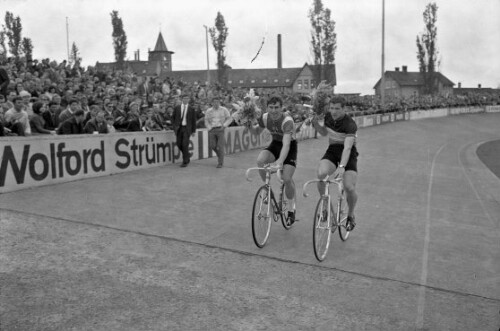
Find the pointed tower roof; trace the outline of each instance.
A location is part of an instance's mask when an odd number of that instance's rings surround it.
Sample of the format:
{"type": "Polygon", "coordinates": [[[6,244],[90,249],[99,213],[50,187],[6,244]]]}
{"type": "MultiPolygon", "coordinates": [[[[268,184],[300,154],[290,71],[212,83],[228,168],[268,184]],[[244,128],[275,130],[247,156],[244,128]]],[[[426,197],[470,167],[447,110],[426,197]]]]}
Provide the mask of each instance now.
{"type": "Polygon", "coordinates": [[[155,52],[169,52],[165,43],[161,32],[160,32],[157,40],[156,45],[154,49],[155,52]]]}

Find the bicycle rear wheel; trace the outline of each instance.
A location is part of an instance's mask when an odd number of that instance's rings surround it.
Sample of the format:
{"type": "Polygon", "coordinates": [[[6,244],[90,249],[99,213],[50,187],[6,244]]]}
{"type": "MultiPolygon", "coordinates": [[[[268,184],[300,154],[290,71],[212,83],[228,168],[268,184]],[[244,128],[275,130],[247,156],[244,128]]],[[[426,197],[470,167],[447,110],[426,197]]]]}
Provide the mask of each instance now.
{"type": "Polygon", "coordinates": [[[338,225],[339,231],[339,235],[342,241],[346,241],[349,237],[350,231],[347,231],[346,226],[347,219],[348,213],[348,206],[345,194],[345,190],[342,193],[342,198],[338,201],[337,208],[337,214],[338,212],[337,218],[339,226],[338,225]]]}
{"type": "MultiPolygon", "coordinates": [[[[329,215],[328,197],[320,197],[316,209],[314,216],[313,229],[313,241],[314,253],[318,261],[322,262],[325,258],[328,251],[329,246],[331,237],[331,224],[332,220],[328,221],[329,215]]],[[[331,214],[330,217],[334,217],[331,214]]]]}
{"type": "Polygon", "coordinates": [[[255,244],[261,249],[266,243],[268,239],[270,233],[271,225],[271,221],[273,218],[273,211],[271,206],[272,202],[270,194],[269,195],[270,188],[264,185],[258,189],[254,199],[252,215],[252,233],[255,244]]]}

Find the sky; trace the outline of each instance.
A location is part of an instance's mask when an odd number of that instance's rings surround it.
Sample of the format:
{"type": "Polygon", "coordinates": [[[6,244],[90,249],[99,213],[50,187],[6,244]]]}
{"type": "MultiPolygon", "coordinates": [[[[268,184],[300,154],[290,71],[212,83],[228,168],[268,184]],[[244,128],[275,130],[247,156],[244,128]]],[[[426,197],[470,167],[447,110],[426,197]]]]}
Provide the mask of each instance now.
{"type": "MultiPolygon", "coordinates": [[[[174,52],[172,59],[173,70],[203,70],[207,68],[206,37],[204,25],[213,28],[218,11],[223,15],[229,32],[226,49],[227,63],[234,69],[277,68],[277,35],[282,34],[282,55],[283,67],[301,67],[306,63],[313,64],[310,46],[310,22],[307,16],[314,0],[132,0],[0,0],[0,13],[3,18],[7,10],[20,17],[23,27],[22,36],[31,38],[34,46],[33,55],[35,59],[49,58],[61,61],[67,58],[67,40],[78,47],[84,66],[93,65],[97,62],[113,62],[111,13],[114,9],[122,19],[128,42],[127,57],[133,61],[135,51],[140,50],[140,60],[147,60],[148,49],[153,50],[160,30],[168,49],[174,52]],[[264,39],[264,43],[258,57],[251,62],[257,53],[264,39]]],[[[487,87],[500,88],[500,0],[435,0],[438,7],[437,18],[437,39],[441,72],[456,84],[461,83],[462,87],[487,87]]],[[[382,0],[323,0],[323,5],[331,10],[337,36],[336,64],[337,78],[336,93],[374,94],[373,87],[381,76],[382,32],[382,0]]],[[[424,31],[423,12],[430,0],[385,0],[385,71],[406,65],[409,71],[418,71],[416,36],[424,31]]],[[[209,64],[211,69],[216,69],[216,55],[209,38],[209,64]]]]}

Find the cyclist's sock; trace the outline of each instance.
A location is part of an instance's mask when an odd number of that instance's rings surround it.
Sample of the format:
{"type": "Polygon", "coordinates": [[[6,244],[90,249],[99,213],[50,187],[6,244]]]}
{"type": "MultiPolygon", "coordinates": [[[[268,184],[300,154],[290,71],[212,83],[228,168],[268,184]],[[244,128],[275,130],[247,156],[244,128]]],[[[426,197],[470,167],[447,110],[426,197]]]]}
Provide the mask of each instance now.
{"type": "Polygon", "coordinates": [[[289,210],[295,212],[296,208],[296,203],[295,198],[289,199],[287,197],[288,202],[289,210]]]}

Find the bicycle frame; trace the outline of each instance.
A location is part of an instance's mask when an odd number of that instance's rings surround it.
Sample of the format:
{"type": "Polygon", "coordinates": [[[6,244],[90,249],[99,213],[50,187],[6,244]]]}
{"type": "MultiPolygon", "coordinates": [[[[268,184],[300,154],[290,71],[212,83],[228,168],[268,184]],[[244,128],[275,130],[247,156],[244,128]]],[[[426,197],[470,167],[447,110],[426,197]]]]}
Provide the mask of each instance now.
{"type": "MultiPolygon", "coordinates": [[[[277,208],[276,213],[281,215],[281,217],[286,217],[283,214],[283,207],[281,201],[283,201],[284,188],[282,176],[281,175],[282,169],[271,165],[267,165],[263,167],[256,167],[247,169],[246,173],[246,177],[247,181],[251,182],[252,180],[250,176],[250,171],[261,170],[266,170],[266,176],[264,184],[268,190],[268,195],[272,200],[274,204],[277,208]],[[273,191],[271,185],[271,174],[277,173],[278,180],[280,183],[279,203],[277,202],[273,191]]],[[[271,204],[268,204],[268,208],[270,208],[271,204]]],[[[270,213],[270,210],[267,211],[270,213]]]]}

